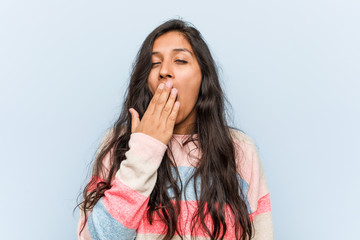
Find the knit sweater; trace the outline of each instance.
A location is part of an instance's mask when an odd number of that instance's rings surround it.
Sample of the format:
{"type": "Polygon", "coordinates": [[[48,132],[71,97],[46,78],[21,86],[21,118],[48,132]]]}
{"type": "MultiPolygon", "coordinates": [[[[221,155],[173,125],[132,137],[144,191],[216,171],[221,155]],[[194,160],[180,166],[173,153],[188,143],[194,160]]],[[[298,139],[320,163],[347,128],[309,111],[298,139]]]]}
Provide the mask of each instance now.
{"type": "MultiPolygon", "coordinates": [[[[192,141],[185,145],[181,144],[188,135],[182,135],[174,134],[167,145],[156,139],[146,134],[138,132],[130,134],[129,149],[125,154],[126,159],[122,161],[120,167],[113,178],[110,189],[106,190],[93,209],[88,212],[88,219],[86,223],[82,211],[80,211],[77,229],[78,240],[97,240],[134,239],[138,240],[147,239],[163,239],[165,226],[158,216],[154,214],[154,220],[151,225],[147,218],[148,200],[157,180],[157,172],[165,152],[172,161],[176,163],[183,187],[194,171],[201,155],[201,151],[192,141]],[[79,232],[84,223],[85,227],[81,234],[79,232]],[[169,153],[168,148],[171,148],[174,158],[169,153]]],[[[235,156],[238,180],[245,195],[245,201],[248,207],[249,215],[254,224],[256,240],[273,240],[273,227],[271,209],[270,195],[262,163],[259,157],[257,148],[251,138],[244,133],[230,128],[235,148],[235,156]]],[[[191,218],[197,207],[194,189],[194,177],[189,183],[181,195],[181,211],[178,217],[178,226],[180,227],[183,239],[191,239],[192,235],[199,239],[210,239],[201,228],[200,221],[197,225],[195,236],[191,232],[191,218]]],[[[228,206],[225,203],[225,220],[227,224],[225,239],[235,239],[235,230],[228,206]]],[[[98,182],[104,179],[110,168],[110,157],[109,152],[105,157],[103,164],[104,168],[100,176],[92,176],[98,182]]],[[[211,218],[205,218],[206,226],[211,230],[211,218]]],[[[201,181],[197,177],[196,182],[196,189],[200,189],[201,181]]],[[[170,197],[174,195],[170,187],[168,191],[170,197]]],[[[176,232],[174,239],[181,239],[176,232]]],[[[177,172],[173,171],[174,177],[177,172]]]]}

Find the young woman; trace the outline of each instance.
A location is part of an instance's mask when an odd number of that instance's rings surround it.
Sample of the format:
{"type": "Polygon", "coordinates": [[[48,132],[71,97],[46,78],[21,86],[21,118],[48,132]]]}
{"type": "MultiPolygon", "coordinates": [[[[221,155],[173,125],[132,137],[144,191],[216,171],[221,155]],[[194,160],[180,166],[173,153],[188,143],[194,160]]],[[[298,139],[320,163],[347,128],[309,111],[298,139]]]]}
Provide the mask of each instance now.
{"type": "Polygon", "coordinates": [[[117,120],[104,137],[97,153],[93,167],[92,177],[83,192],[78,225],[78,239],[251,239],[273,239],[273,231],[270,198],[264,171],[256,146],[252,140],[242,131],[227,125],[224,103],[226,99],[220,86],[217,70],[209,49],[198,30],[182,20],[173,19],[163,23],[148,35],[138,52],[121,114],[117,120]]]}

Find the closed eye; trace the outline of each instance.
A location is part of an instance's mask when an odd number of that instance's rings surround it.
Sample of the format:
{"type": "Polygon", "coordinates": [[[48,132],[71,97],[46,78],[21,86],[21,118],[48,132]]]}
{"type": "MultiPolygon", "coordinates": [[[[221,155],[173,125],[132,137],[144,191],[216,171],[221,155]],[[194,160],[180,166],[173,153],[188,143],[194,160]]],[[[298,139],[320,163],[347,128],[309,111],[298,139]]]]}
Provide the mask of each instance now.
{"type": "MultiPolygon", "coordinates": [[[[178,59],[178,60],[175,61],[180,62],[184,64],[188,62],[187,61],[178,59]]],[[[152,63],[152,65],[153,66],[160,63],[161,62],[156,62],[152,63]]]]}

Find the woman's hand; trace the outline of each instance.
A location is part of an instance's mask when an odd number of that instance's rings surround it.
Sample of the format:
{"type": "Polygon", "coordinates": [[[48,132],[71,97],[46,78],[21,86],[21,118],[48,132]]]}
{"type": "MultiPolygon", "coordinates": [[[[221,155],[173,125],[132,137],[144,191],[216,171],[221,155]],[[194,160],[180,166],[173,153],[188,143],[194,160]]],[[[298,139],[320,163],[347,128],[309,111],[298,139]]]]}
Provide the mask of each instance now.
{"type": "Polygon", "coordinates": [[[170,140],[172,136],[180,104],[179,100],[175,102],[177,94],[177,89],[172,87],[172,81],[168,79],[169,86],[163,83],[159,84],[159,85],[144,114],[140,122],[138,113],[135,109],[131,108],[129,110],[131,114],[131,133],[141,132],[153,137],[161,141],[166,145],[170,140]],[[163,88],[160,88],[162,84],[163,88]]]}

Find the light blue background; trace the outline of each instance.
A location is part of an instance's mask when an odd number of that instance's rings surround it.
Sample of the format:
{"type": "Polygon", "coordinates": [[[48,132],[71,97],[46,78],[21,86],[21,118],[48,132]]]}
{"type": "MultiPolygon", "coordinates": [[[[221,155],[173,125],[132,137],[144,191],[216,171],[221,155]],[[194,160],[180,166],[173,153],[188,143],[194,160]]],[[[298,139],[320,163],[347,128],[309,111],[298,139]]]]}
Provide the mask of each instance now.
{"type": "Polygon", "coordinates": [[[360,122],[360,13],[360,1],[345,0],[201,1],[142,1],[43,1],[0,1],[0,102],[1,118],[0,122],[1,170],[0,227],[1,239],[76,239],[77,212],[72,215],[77,196],[87,180],[89,164],[105,131],[116,119],[119,113],[133,60],[143,40],[158,25],[173,17],[190,21],[200,30],[220,67],[220,74],[225,91],[233,107],[233,116],[237,126],[251,136],[258,146],[265,169],[271,195],[275,237],[280,240],[327,239],[360,239],[358,235],[360,208],[359,150],[360,122]]]}

